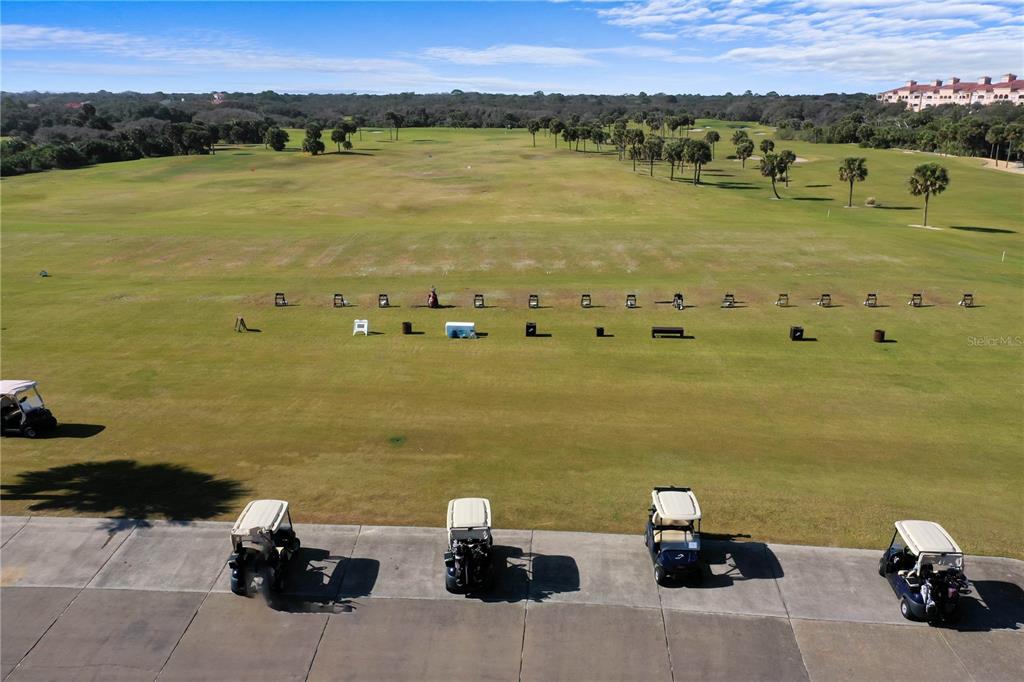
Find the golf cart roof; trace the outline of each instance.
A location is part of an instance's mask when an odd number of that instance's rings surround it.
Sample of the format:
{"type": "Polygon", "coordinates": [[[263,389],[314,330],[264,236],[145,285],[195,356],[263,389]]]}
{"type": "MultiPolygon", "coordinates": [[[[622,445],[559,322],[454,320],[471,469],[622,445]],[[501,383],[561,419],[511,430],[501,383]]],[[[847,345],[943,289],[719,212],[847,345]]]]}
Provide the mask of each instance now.
{"type": "Polygon", "coordinates": [[[5,395],[12,395],[22,390],[35,387],[38,383],[33,380],[0,380],[0,394],[5,395]]]}
{"type": "Polygon", "coordinates": [[[688,488],[655,488],[652,492],[652,500],[658,520],[658,525],[686,525],[695,520],[699,520],[702,516],[700,506],[693,492],[688,488]]]}
{"type": "Polygon", "coordinates": [[[287,501],[267,499],[269,500],[253,500],[248,503],[235,523],[231,532],[232,536],[247,536],[257,532],[264,531],[273,532],[277,531],[286,515],[288,510],[288,505],[287,501]]]}
{"type": "Polygon", "coordinates": [[[895,523],[896,530],[903,539],[910,550],[917,556],[923,553],[934,554],[962,554],[962,550],[942,526],[934,522],[917,520],[902,520],[895,523]]]}
{"type": "Polygon", "coordinates": [[[457,498],[449,501],[447,516],[447,525],[449,529],[489,528],[491,524],[491,512],[489,500],[484,498],[457,498]]]}

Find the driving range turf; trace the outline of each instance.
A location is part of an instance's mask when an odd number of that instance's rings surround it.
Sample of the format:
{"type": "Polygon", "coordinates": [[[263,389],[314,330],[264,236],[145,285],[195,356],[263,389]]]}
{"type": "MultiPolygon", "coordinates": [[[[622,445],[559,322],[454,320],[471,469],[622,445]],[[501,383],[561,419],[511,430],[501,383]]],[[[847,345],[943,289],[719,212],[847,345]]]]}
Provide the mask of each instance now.
{"type": "Polygon", "coordinates": [[[402,129],[399,141],[365,130],[352,153],[315,157],[248,146],[222,148],[215,156],[152,159],[5,179],[2,183],[2,356],[4,377],[38,379],[43,396],[66,427],[57,438],[3,442],[3,513],[66,513],[232,519],[248,497],[288,498],[299,521],[439,526],[452,496],[489,496],[498,527],[640,532],[653,484],[690,485],[704,505],[705,531],[790,543],[883,547],[897,518],[925,518],[943,523],[969,552],[1024,557],[1021,504],[1024,487],[1024,288],[1024,178],[980,167],[982,160],[780,141],[803,158],[776,202],[755,161],[732,161],[731,126],[718,122],[723,139],[698,188],[656,166],[655,177],[608,152],[574,153],[540,133],[535,148],[525,131],[402,129]],[[905,190],[914,165],[936,160],[950,169],[951,188],[931,201],[930,229],[920,229],[922,201],[905,190]],[[848,187],[836,178],[840,158],[866,156],[871,176],[855,188],[854,209],[845,208],[848,187]],[[447,320],[472,320],[488,336],[471,342],[443,338],[447,320]],[[651,340],[651,325],[683,325],[691,340],[651,340]],[[450,310],[420,308],[432,284],[450,310]],[[679,313],[664,303],[678,290],[695,306],[679,313]],[[367,318],[377,335],[352,337],[354,318],[367,318]],[[789,342],[789,325],[802,325],[813,342],[789,342]],[[357,308],[332,309],[334,292],[343,293],[357,308]],[[734,310],[718,308],[727,290],[742,303],[734,310]],[[963,292],[974,292],[979,308],[955,305],[963,292]],[[260,333],[232,332],[237,314],[260,333]],[[397,308],[376,309],[379,292],[388,292],[397,308]],[[523,338],[527,320],[550,337],[523,338]],[[910,293],[923,292],[926,308],[907,307],[910,293]],[[790,293],[792,308],[771,305],[780,291],[790,293]],[[862,307],[867,292],[878,292],[881,308],[862,307]],[[835,308],[814,306],[820,293],[831,293],[835,308]],[[472,309],[473,293],[486,294],[488,309],[472,309]],[[637,293],[640,309],[624,309],[625,294],[637,293]],[[542,309],[527,310],[529,293],[540,293],[542,309]],[[297,306],[273,308],[276,290],[297,306]],[[579,309],[583,292],[592,294],[596,308],[579,309]],[[896,342],[872,343],[876,327],[896,342]],[[407,319],[422,335],[399,334],[407,319]],[[614,337],[594,338],[598,324],[614,337]]]}

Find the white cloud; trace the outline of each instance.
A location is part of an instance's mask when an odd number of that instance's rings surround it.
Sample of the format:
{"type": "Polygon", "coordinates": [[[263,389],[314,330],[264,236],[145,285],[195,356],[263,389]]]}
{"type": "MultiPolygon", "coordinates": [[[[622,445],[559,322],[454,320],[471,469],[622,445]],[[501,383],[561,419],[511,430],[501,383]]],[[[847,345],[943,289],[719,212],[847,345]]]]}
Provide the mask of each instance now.
{"type": "Polygon", "coordinates": [[[493,46],[481,49],[454,47],[438,47],[426,49],[422,55],[428,58],[457,64],[470,65],[527,64],[553,66],[569,66],[594,65],[598,63],[588,56],[585,50],[572,48],[516,44],[493,46]]]}
{"type": "Polygon", "coordinates": [[[638,31],[638,35],[664,34],[709,41],[721,47],[705,51],[707,60],[742,63],[764,71],[779,70],[825,73],[840,78],[887,81],[954,73],[970,78],[986,73],[1024,68],[1024,21],[1022,0],[980,0],[976,2],[921,0],[682,0],[635,0],[612,7],[596,8],[596,14],[610,24],[638,31]],[[748,46],[729,48],[738,43],[748,46]]]}
{"type": "Polygon", "coordinates": [[[677,35],[673,33],[669,33],[653,31],[649,32],[640,33],[639,37],[649,40],[660,41],[676,41],[677,35]]]}
{"type": "MultiPolygon", "coordinates": [[[[58,61],[35,59],[30,61],[5,59],[3,67],[6,72],[121,77],[139,76],[183,78],[205,76],[210,69],[218,69],[225,83],[244,81],[258,74],[262,81],[278,80],[286,82],[296,77],[322,84],[320,90],[431,90],[440,91],[456,88],[514,92],[530,92],[550,84],[527,83],[511,79],[489,76],[437,74],[425,65],[406,59],[348,58],[326,57],[274,51],[249,42],[211,33],[210,37],[156,38],[113,32],[99,32],[40,25],[5,24],[0,27],[0,41],[4,51],[55,51],[66,58],[58,61]],[[88,60],[70,61],[66,59],[67,52],[79,52],[123,59],[126,63],[118,64],[88,60]]],[[[288,86],[283,90],[295,92],[296,86],[288,86]]]]}

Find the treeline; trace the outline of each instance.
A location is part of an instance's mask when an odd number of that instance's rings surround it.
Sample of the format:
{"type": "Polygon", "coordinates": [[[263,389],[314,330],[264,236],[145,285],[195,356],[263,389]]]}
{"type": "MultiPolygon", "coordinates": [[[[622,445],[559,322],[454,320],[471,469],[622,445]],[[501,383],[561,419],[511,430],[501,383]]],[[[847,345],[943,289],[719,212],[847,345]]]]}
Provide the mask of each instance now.
{"type": "Polygon", "coordinates": [[[99,112],[93,103],[79,103],[73,110],[65,108],[60,117],[51,111],[38,119],[46,125],[34,126],[31,135],[21,129],[9,130],[11,137],[0,144],[0,175],[8,176],[53,169],[70,169],[94,164],[151,157],[215,153],[215,143],[264,143],[278,150],[283,149],[289,137],[269,120],[231,119],[219,124],[166,107],[144,108],[141,113],[154,114],[122,122],[99,112]]]}
{"type": "Polygon", "coordinates": [[[950,104],[914,112],[903,109],[901,105],[889,105],[874,113],[868,110],[850,112],[831,125],[818,125],[797,119],[778,121],[777,138],[784,140],[798,139],[811,142],[830,143],[856,143],[864,147],[911,149],[963,156],[983,156],[998,160],[1020,159],[1024,154],[1024,107],[1005,102],[987,106],[975,105],[968,107],[950,104]]]}
{"type": "Polygon", "coordinates": [[[330,129],[340,120],[348,117],[362,126],[389,126],[388,111],[400,114],[408,127],[524,127],[530,119],[579,117],[585,120],[628,117],[640,112],[667,115],[689,114],[696,117],[729,120],[758,121],[769,124],[788,119],[808,120],[819,126],[832,124],[850,112],[865,109],[873,112],[882,106],[866,94],[840,94],[781,96],[773,92],[765,94],[683,95],[640,93],[636,95],[567,95],[538,92],[531,95],[489,94],[457,91],[437,94],[404,93],[385,95],[331,94],[289,95],[269,91],[258,93],[221,93],[215,102],[211,94],[177,93],[36,93],[4,93],[0,135],[33,134],[38,128],[64,124],[68,116],[67,105],[87,101],[95,106],[103,120],[113,125],[143,118],[154,118],[176,122],[202,121],[222,124],[230,120],[268,120],[279,127],[304,128],[311,122],[330,129]]]}
{"type": "MultiPolygon", "coordinates": [[[[115,93],[3,93],[0,109],[0,135],[11,137],[0,150],[0,174],[5,175],[154,156],[213,153],[215,143],[262,143],[280,151],[289,140],[284,128],[335,130],[331,139],[340,148],[351,148],[350,133],[364,126],[386,127],[396,132],[402,127],[504,127],[550,129],[553,121],[582,121],[591,129],[610,129],[622,120],[662,128],[672,123],[691,128],[698,117],[757,122],[778,127],[778,137],[816,142],[855,143],[875,147],[898,147],[1008,159],[1020,156],[1024,108],[1007,104],[967,107],[948,105],[913,114],[898,104],[884,104],[865,94],[781,96],[775,93],[707,96],[695,95],[564,95],[560,94],[506,95],[455,91],[443,94],[344,95],[289,95],[272,92],[219,94],[115,93]]],[[[323,151],[324,143],[307,137],[301,148],[315,154],[323,151]]]]}

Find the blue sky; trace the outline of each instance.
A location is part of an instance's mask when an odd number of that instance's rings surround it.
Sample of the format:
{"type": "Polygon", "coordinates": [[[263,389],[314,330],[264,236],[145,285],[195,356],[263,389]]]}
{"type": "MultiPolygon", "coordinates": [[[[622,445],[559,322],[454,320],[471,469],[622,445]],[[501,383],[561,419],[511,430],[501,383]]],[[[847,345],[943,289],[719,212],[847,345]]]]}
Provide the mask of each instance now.
{"type": "Polygon", "coordinates": [[[275,90],[279,92],[443,92],[455,89],[500,92],[674,93],[777,92],[787,94],[883,90],[905,80],[1024,73],[1024,0],[788,0],[638,0],[634,2],[383,2],[379,3],[1,2],[0,74],[3,90],[190,92],[275,90]]]}

